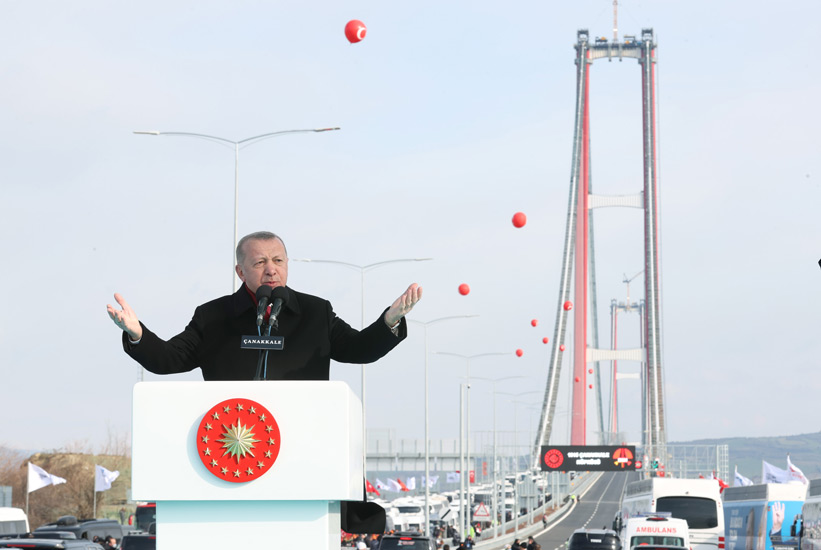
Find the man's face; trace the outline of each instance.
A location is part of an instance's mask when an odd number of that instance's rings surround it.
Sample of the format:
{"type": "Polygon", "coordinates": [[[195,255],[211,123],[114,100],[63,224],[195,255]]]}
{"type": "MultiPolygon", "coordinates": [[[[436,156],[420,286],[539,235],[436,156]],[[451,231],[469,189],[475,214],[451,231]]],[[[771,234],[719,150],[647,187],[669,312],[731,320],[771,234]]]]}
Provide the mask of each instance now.
{"type": "Polygon", "coordinates": [[[242,263],[236,266],[236,272],[239,277],[246,285],[251,292],[255,293],[260,286],[265,285],[273,287],[286,285],[288,273],[288,260],[284,245],[279,239],[259,240],[251,239],[242,244],[245,257],[242,263]]]}

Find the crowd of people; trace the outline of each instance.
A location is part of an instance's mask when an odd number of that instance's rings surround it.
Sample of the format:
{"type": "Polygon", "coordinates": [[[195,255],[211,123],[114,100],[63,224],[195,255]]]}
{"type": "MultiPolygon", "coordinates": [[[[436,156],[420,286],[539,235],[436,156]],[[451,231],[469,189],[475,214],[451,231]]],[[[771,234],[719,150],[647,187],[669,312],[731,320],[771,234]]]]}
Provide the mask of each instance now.
{"type": "MultiPolygon", "coordinates": [[[[458,532],[452,526],[442,527],[436,527],[432,535],[434,539],[437,550],[470,550],[476,547],[475,537],[481,537],[481,524],[472,525],[469,534],[462,541],[458,532]],[[453,545],[446,543],[447,538],[451,540],[453,545]]],[[[342,547],[358,550],[379,550],[383,535],[355,535],[342,532],[342,547]]],[[[541,550],[540,544],[536,542],[533,536],[529,536],[526,541],[521,541],[517,537],[512,543],[505,545],[505,549],[512,550],[541,550]]],[[[396,532],[391,530],[384,534],[392,535],[396,532]]],[[[546,525],[546,519],[543,519],[542,523],[546,525]]]]}
{"type": "Polygon", "coordinates": [[[94,536],[92,543],[94,542],[102,546],[104,550],[112,550],[119,549],[118,541],[114,536],[102,537],[94,536]]]}

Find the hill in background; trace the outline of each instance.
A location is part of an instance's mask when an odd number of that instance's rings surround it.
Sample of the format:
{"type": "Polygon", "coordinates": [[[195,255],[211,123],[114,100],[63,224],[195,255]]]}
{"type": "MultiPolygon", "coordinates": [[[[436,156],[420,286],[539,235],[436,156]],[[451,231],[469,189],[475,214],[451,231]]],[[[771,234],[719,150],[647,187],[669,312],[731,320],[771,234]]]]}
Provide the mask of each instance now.
{"type": "Polygon", "coordinates": [[[710,445],[720,445],[725,444],[729,446],[729,460],[730,474],[725,481],[732,485],[733,481],[732,476],[736,466],[741,474],[751,479],[755,482],[760,482],[762,470],[762,460],[782,469],[786,469],[786,458],[789,453],[792,462],[796,467],[800,468],[808,479],[821,478],[821,432],[816,433],[782,436],[750,438],[734,438],[706,439],[675,443],[675,444],[710,445]]]}

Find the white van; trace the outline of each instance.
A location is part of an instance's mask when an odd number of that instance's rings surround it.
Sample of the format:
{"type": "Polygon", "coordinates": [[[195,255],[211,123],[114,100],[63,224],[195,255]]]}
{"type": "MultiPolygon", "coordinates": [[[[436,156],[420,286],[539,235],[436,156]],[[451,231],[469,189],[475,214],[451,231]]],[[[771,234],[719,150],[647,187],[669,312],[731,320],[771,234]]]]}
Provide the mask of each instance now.
{"type": "Polygon", "coordinates": [[[29,532],[29,524],[25,513],[21,508],[0,507],[0,535],[15,534],[20,534],[29,532]]]}
{"type": "Polygon", "coordinates": [[[657,516],[637,517],[630,518],[625,522],[620,536],[624,550],[630,550],[637,547],[650,546],[676,547],[689,550],[690,546],[689,530],[686,520],[658,515],[657,516]]]}

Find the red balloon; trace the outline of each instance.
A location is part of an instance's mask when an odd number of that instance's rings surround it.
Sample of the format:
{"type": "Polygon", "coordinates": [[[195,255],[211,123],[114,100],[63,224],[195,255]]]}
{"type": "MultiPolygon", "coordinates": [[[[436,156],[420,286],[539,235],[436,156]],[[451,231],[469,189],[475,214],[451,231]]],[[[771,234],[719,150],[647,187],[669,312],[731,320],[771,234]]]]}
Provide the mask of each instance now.
{"type": "Polygon", "coordinates": [[[589,386],[589,389],[592,389],[593,387],[593,386],[591,383],[589,386]]]}
{"type": "Polygon", "coordinates": [[[459,285],[458,290],[461,295],[465,295],[469,294],[470,290],[470,288],[468,284],[463,283],[459,285]]]}
{"type": "Polygon", "coordinates": [[[549,339],[548,337],[544,337],[542,340],[544,344],[548,344],[549,343],[549,339]]]}
{"type": "Polygon", "coordinates": [[[571,301],[566,301],[563,306],[564,308],[564,310],[568,311],[572,309],[573,307],[573,305],[571,301]]]}
{"type": "Polygon", "coordinates": [[[561,352],[565,351],[565,346],[563,343],[559,348],[561,352]]]}
{"type": "Polygon", "coordinates": [[[575,377],[575,381],[576,383],[580,382],[580,378],[579,377],[575,377]]]}
{"type": "Polygon", "coordinates": [[[350,43],[356,43],[362,41],[366,35],[367,31],[366,25],[358,20],[350,20],[345,27],[345,35],[350,43]]]}
{"type": "Polygon", "coordinates": [[[523,355],[523,350],[521,349],[517,349],[516,352],[515,352],[518,357],[522,357],[523,355]]]}
{"type": "Polygon", "coordinates": [[[531,325],[534,327],[536,327],[538,324],[538,320],[536,319],[532,319],[531,321],[531,325]]]}
{"type": "Polygon", "coordinates": [[[527,219],[525,214],[521,212],[518,212],[513,215],[512,222],[515,228],[519,228],[523,227],[526,223],[527,219]]]}
{"type": "Polygon", "coordinates": [[[588,369],[588,373],[591,374],[593,374],[593,369],[588,369]]]}

